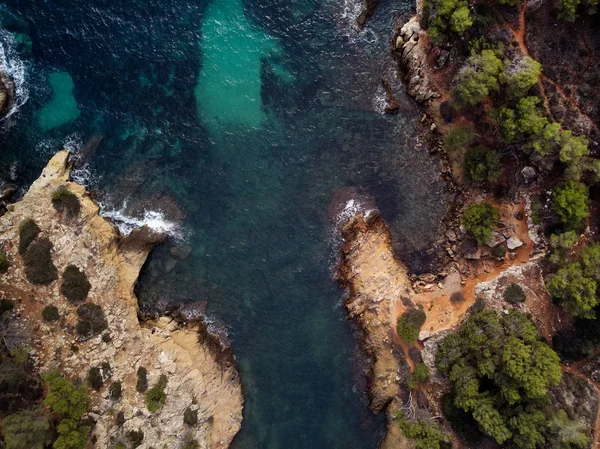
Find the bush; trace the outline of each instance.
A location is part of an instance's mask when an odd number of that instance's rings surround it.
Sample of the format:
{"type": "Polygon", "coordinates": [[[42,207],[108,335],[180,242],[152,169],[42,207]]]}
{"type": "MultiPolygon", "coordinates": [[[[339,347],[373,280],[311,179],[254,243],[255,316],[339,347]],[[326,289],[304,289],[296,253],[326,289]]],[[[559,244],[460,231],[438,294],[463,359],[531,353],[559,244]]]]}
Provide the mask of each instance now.
{"type": "Polygon", "coordinates": [[[111,399],[116,401],[120,399],[122,394],[122,385],[120,381],[116,381],[112,383],[111,384],[109,388],[109,394],[111,399]]]}
{"type": "Polygon", "coordinates": [[[403,341],[408,344],[411,344],[417,341],[419,332],[426,319],[426,314],[422,309],[418,308],[410,309],[404,312],[398,320],[397,329],[398,334],[403,341]]]}
{"type": "Polygon", "coordinates": [[[495,221],[497,220],[499,215],[497,209],[492,205],[484,203],[470,205],[463,215],[463,224],[466,230],[471,233],[479,245],[481,245],[488,241],[491,236],[495,221]]]}
{"type": "Polygon", "coordinates": [[[19,230],[19,248],[18,250],[20,255],[24,255],[29,246],[38,236],[41,232],[41,230],[35,222],[31,219],[27,218],[20,223],[19,230]]]}
{"type": "Polygon", "coordinates": [[[144,436],[143,432],[141,430],[133,431],[133,430],[128,432],[127,436],[132,446],[132,448],[136,448],[140,446],[143,442],[144,436]]]}
{"type": "Polygon", "coordinates": [[[161,375],[158,381],[151,389],[147,391],[145,400],[147,408],[150,412],[154,412],[158,410],[163,407],[166,401],[166,397],[165,390],[167,383],[167,376],[161,375]]]}
{"type": "Polygon", "coordinates": [[[5,313],[12,311],[14,308],[14,303],[12,300],[6,299],[1,299],[0,302],[0,317],[5,313]]]}
{"type": "Polygon", "coordinates": [[[2,251],[0,251],[0,273],[5,273],[8,269],[10,266],[10,262],[6,254],[2,251]]]}
{"type": "Polygon", "coordinates": [[[510,303],[515,304],[522,303],[526,301],[526,295],[522,287],[516,283],[512,283],[504,290],[503,296],[504,300],[510,303]]]}
{"type": "Polygon", "coordinates": [[[59,318],[59,313],[57,307],[53,306],[46,306],[42,311],[42,317],[44,321],[50,322],[57,321],[59,318]]]}
{"type": "Polygon", "coordinates": [[[107,332],[105,332],[102,336],[102,341],[106,343],[109,343],[112,339],[109,333],[107,332]]]}
{"type": "Polygon", "coordinates": [[[504,245],[500,244],[499,244],[497,245],[491,249],[491,255],[496,258],[499,259],[505,259],[507,250],[504,245]]]}
{"type": "Polygon", "coordinates": [[[483,147],[470,148],[465,154],[464,159],[464,175],[466,180],[475,183],[496,182],[502,174],[502,168],[500,164],[500,157],[496,151],[483,147]]]}
{"type": "Polygon", "coordinates": [[[60,213],[65,213],[67,217],[74,218],[78,216],[81,208],[80,203],[78,197],[74,194],[65,186],[60,186],[57,190],[53,192],[52,197],[52,203],[55,209],[60,213]]]}
{"type": "Polygon", "coordinates": [[[125,423],[125,418],[124,413],[125,412],[121,411],[117,413],[116,420],[116,425],[120,427],[125,423]]]}
{"type": "Polygon", "coordinates": [[[88,385],[92,388],[96,390],[99,390],[102,386],[104,382],[99,368],[95,367],[94,367],[90,369],[87,377],[88,385]]]}
{"type": "Polygon", "coordinates": [[[429,369],[424,363],[420,363],[416,364],[413,371],[413,375],[417,381],[418,382],[420,383],[425,382],[429,379],[430,374],[429,369]]]}
{"type": "Polygon", "coordinates": [[[137,371],[137,376],[136,391],[140,392],[141,393],[145,392],[148,388],[147,374],[147,370],[144,367],[140,366],[137,371]]]}
{"type": "Polygon", "coordinates": [[[48,374],[42,377],[48,387],[48,392],[44,400],[44,405],[49,408],[52,412],[61,416],[61,418],[69,418],[73,420],[79,420],[87,410],[90,404],[85,388],[82,385],[77,387],[70,382],[55,371],[48,374]]]}
{"type": "Polygon", "coordinates": [[[598,299],[596,295],[597,283],[592,277],[587,276],[579,262],[570,263],[559,269],[547,284],[547,288],[552,297],[557,300],[573,316],[589,319],[594,319],[596,316],[595,308],[598,304],[598,299]]]}
{"type": "Polygon", "coordinates": [[[193,439],[190,439],[186,440],[182,449],[199,449],[200,447],[199,443],[195,440],[193,439]]]}
{"type": "Polygon", "coordinates": [[[25,273],[28,279],[32,284],[47,285],[55,281],[58,277],[57,269],[52,260],[51,251],[53,247],[52,243],[46,238],[42,238],[34,241],[29,245],[23,257],[23,261],[25,268],[25,273]]]}
{"type": "Polygon", "coordinates": [[[589,216],[589,211],[587,203],[588,199],[588,189],[584,184],[577,182],[570,181],[559,186],[554,190],[553,197],[553,206],[559,218],[568,230],[576,230],[580,228],[583,220],[589,216]]]}
{"type": "Polygon", "coordinates": [[[578,236],[576,232],[572,231],[568,231],[561,234],[552,234],[550,237],[550,245],[551,251],[549,259],[551,262],[557,265],[563,265],[568,262],[568,259],[573,247],[578,243],[578,236]]]}
{"type": "Polygon", "coordinates": [[[52,433],[50,429],[50,423],[47,417],[40,408],[22,410],[7,416],[2,421],[5,444],[7,449],[43,449],[52,442],[52,433]]]}
{"type": "Polygon", "coordinates": [[[63,272],[62,277],[61,292],[69,301],[76,302],[80,302],[86,299],[90,289],[91,285],[88,280],[86,274],[74,265],[68,265],[63,272]]]}
{"type": "Polygon", "coordinates": [[[189,406],[184,412],[184,420],[183,418],[184,423],[190,426],[194,426],[197,424],[198,420],[198,411],[196,410],[192,410],[189,406]]]}
{"type": "Polygon", "coordinates": [[[437,424],[433,421],[430,422],[425,420],[407,420],[401,413],[397,415],[398,420],[398,424],[405,436],[414,440],[416,449],[440,449],[442,444],[450,442],[450,436],[442,432],[437,424]]]}
{"type": "Polygon", "coordinates": [[[460,149],[468,147],[472,143],[474,136],[474,128],[471,126],[456,126],[449,131],[444,138],[446,152],[452,153],[460,149]]]}
{"type": "Polygon", "coordinates": [[[505,62],[503,71],[500,76],[502,83],[506,85],[506,89],[509,97],[515,100],[525,96],[531,88],[537,83],[542,70],[541,64],[530,57],[525,56],[505,62]]]}
{"type": "Polygon", "coordinates": [[[105,330],[108,326],[105,315],[100,306],[92,303],[85,303],[78,307],[77,312],[79,320],[77,327],[77,333],[82,336],[86,336],[95,335],[105,330]]]}

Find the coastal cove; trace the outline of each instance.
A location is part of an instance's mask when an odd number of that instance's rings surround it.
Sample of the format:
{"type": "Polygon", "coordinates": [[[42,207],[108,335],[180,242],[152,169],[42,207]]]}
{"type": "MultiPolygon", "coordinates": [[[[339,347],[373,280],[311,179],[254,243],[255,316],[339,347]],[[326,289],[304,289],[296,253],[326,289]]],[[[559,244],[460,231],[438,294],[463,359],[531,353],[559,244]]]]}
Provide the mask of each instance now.
{"type": "Polygon", "coordinates": [[[342,307],[344,295],[333,278],[340,245],[338,223],[344,214],[376,207],[389,227],[398,254],[416,274],[430,270],[427,250],[435,244],[437,226],[445,212],[446,186],[439,178],[438,160],[427,152],[419,136],[420,110],[406,95],[389,52],[394,16],[410,17],[412,2],[382,1],[363,32],[352,25],[361,3],[218,0],[135,0],[124,6],[102,0],[85,2],[35,0],[29,8],[14,0],[0,1],[3,59],[20,76],[18,109],[1,124],[0,179],[25,191],[54,153],[67,146],[77,161],[72,178],[85,184],[101,207],[101,213],[125,230],[147,222],[172,236],[152,252],[141,273],[135,292],[145,313],[181,307],[189,313],[205,313],[212,329],[226,336],[235,354],[245,397],[244,422],[231,447],[239,449],[375,448],[385,432],[384,417],[371,414],[365,390],[364,363],[357,336],[342,307]],[[384,115],[385,93],[381,79],[390,81],[400,107],[398,115],[384,115]]]}

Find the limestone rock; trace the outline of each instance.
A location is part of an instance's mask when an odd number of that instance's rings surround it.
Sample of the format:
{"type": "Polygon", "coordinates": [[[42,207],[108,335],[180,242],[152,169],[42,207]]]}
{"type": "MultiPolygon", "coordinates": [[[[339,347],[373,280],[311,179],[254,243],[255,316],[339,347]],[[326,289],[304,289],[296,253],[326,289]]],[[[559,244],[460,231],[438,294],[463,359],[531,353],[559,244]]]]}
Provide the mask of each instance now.
{"type": "Polygon", "coordinates": [[[511,236],[507,241],[507,248],[512,251],[513,250],[522,246],[523,242],[515,236],[511,236]]]}

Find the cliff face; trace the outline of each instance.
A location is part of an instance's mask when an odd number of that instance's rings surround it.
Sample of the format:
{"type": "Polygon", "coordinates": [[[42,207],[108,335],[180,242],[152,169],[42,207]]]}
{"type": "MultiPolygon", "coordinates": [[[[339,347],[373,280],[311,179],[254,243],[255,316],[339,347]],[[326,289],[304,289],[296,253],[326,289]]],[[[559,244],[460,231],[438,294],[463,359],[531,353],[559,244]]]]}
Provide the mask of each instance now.
{"type": "Polygon", "coordinates": [[[33,352],[42,373],[51,369],[58,369],[70,378],[84,381],[90,368],[109,362],[111,374],[98,391],[90,390],[92,404],[90,416],[96,423],[92,433],[97,440],[96,447],[111,448],[131,430],[142,430],[144,434],[142,448],[159,447],[177,448],[186,437],[196,439],[202,448],[227,448],[241,426],[243,401],[242,388],[234,361],[223,357],[204,338],[201,344],[198,338],[199,327],[181,327],[165,316],[154,322],[140,322],[134,288],[140,270],[153,246],[162,238],[145,228],[134,231],[128,238],[122,238],[114,226],[98,215],[98,207],[90,198],[83,187],[69,181],[68,152],[62,151],[55,155],[21,201],[9,207],[9,212],[0,218],[0,243],[12,263],[0,288],[0,296],[16,300],[19,319],[32,337],[33,352]],[[53,243],[52,258],[60,274],[68,264],[73,264],[85,271],[91,285],[87,301],[101,306],[106,316],[110,340],[99,335],[82,342],[73,329],[77,322],[76,307],[60,294],[60,279],[46,286],[32,285],[25,276],[22,259],[18,254],[19,225],[26,218],[32,218],[42,230],[40,237],[46,237],[53,243]],[[141,365],[148,370],[148,386],[154,385],[161,374],[167,375],[166,404],[158,411],[152,414],[146,409],[144,394],[136,392],[137,370],[141,365]],[[63,185],[78,197],[82,209],[76,218],[67,218],[57,212],[51,202],[52,192],[63,185]],[[41,311],[48,304],[58,307],[61,318],[55,324],[42,321],[41,311]],[[110,382],[122,381],[122,398],[117,401],[110,400],[108,389],[110,382]],[[198,411],[198,423],[193,427],[183,423],[183,414],[188,407],[198,411]],[[125,423],[117,426],[116,417],[119,412],[124,412],[125,423]]]}

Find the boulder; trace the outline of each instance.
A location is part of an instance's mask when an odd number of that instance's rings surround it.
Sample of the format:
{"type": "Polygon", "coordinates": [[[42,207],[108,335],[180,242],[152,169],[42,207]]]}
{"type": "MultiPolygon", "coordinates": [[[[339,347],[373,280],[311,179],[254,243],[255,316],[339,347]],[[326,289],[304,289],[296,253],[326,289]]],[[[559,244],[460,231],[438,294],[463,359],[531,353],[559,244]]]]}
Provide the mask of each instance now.
{"type": "Polygon", "coordinates": [[[507,241],[507,245],[508,249],[512,251],[513,250],[522,246],[523,244],[523,242],[521,240],[514,236],[511,236],[507,241]]]}

